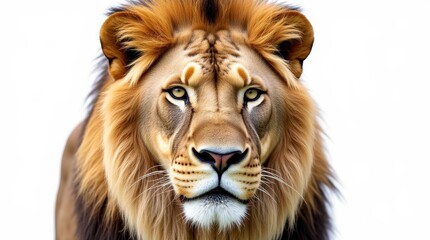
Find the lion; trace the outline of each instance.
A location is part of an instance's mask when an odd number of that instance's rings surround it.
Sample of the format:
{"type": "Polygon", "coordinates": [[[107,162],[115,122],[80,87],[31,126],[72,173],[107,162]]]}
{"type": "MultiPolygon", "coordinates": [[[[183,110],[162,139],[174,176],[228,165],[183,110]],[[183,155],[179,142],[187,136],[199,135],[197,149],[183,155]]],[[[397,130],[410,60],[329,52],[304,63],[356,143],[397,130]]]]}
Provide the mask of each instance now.
{"type": "Polygon", "coordinates": [[[100,32],[101,45],[106,65],[93,93],[94,98],[88,118],[78,125],[69,138],[64,151],[56,209],[56,239],[193,239],[197,240],[224,239],[329,239],[331,232],[328,194],[335,191],[333,172],[325,156],[316,106],[300,79],[304,61],[310,53],[314,39],[313,29],[310,23],[298,8],[259,0],[176,0],[143,0],[112,9],[100,32]]]}

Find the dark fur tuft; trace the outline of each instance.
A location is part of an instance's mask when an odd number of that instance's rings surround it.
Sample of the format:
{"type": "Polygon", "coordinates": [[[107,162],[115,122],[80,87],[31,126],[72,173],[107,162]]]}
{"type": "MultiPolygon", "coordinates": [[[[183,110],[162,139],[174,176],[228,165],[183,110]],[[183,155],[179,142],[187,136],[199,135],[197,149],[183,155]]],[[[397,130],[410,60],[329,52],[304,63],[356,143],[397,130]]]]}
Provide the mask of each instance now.
{"type": "Polygon", "coordinates": [[[289,58],[288,54],[290,53],[288,52],[291,48],[292,43],[290,42],[292,41],[284,41],[280,43],[277,48],[277,55],[284,59],[288,60],[289,58]]]}
{"type": "Polygon", "coordinates": [[[203,0],[202,5],[202,12],[205,13],[206,20],[210,23],[214,23],[216,21],[219,14],[219,9],[218,2],[215,0],[203,0]]]}
{"type": "Polygon", "coordinates": [[[118,6],[110,8],[107,12],[106,15],[109,16],[115,13],[127,10],[130,6],[140,5],[141,6],[147,6],[152,3],[152,0],[129,0],[124,3],[118,6]]]}
{"type": "Polygon", "coordinates": [[[125,50],[125,55],[127,62],[127,69],[129,68],[132,63],[140,57],[141,57],[143,53],[133,48],[128,48],[126,49],[125,50]]]}
{"type": "Polygon", "coordinates": [[[287,9],[295,11],[301,12],[303,11],[302,7],[290,4],[282,3],[277,3],[281,6],[287,9]]]}
{"type": "MultiPolygon", "coordinates": [[[[329,203],[328,198],[324,189],[327,186],[319,186],[320,196],[315,198],[315,208],[310,211],[306,208],[306,204],[302,206],[298,214],[297,219],[294,225],[293,229],[289,229],[288,222],[285,226],[281,240],[329,240],[331,232],[332,226],[330,215],[327,209],[330,207],[329,203]]],[[[330,190],[331,192],[335,186],[330,186],[330,190]]]]}
{"type": "MultiPolygon", "coordinates": [[[[102,88],[104,84],[108,77],[108,59],[102,54],[104,53],[100,53],[98,57],[95,59],[96,65],[94,72],[95,78],[92,88],[86,99],[87,104],[87,115],[84,121],[84,126],[86,127],[89,119],[91,116],[94,110],[94,108],[100,94],[102,88]]],[[[83,130],[85,131],[85,127],[83,130]]]]}
{"type": "Polygon", "coordinates": [[[101,208],[102,209],[97,209],[93,212],[91,206],[87,205],[82,197],[78,196],[77,199],[75,209],[77,224],[77,238],[81,240],[93,240],[97,239],[110,240],[134,240],[135,238],[128,230],[125,226],[124,222],[120,215],[115,217],[117,218],[111,220],[108,225],[105,220],[105,214],[107,199],[105,201],[101,208]]]}

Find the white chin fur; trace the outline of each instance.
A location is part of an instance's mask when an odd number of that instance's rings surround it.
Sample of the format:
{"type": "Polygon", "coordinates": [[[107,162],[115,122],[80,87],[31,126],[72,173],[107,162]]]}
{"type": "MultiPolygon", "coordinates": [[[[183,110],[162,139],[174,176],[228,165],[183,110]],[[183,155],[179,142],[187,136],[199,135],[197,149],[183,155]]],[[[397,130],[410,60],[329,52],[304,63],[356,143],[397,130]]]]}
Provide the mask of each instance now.
{"type": "Polygon", "coordinates": [[[228,230],[234,225],[240,226],[242,221],[246,215],[247,211],[247,206],[244,204],[232,198],[228,197],[215,198],[208,196],[202,198],[191,200],[184,202],[183,207],[185,218],[193,224],[200,227],[205,228],[210,228],[213,224],[217,224],[219,228],[219,231],[228,230]]]}

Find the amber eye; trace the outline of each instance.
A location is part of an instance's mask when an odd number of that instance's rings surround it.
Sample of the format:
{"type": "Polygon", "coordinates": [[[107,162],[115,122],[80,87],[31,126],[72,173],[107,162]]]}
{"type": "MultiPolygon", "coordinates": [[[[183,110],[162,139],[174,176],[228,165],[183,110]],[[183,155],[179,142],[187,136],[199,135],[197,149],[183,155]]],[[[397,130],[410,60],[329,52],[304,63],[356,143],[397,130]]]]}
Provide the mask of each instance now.
{"type": "Polygon", "coordinates": [[[253,101],[257,100],[260,96],[261,95],[261,91],[255,88],[251,88],[247,90],[246,91],[244,97],[246,102],[253,101]]]}
{"type": "Polygon", "coordinates": [[[182,100],[186,100],[187,98],[187,94],[185,89],[181,87],[174,87],[170,89],[169,88],[168,92],[170,95],[172,97],[176,99],[182,100]]]}

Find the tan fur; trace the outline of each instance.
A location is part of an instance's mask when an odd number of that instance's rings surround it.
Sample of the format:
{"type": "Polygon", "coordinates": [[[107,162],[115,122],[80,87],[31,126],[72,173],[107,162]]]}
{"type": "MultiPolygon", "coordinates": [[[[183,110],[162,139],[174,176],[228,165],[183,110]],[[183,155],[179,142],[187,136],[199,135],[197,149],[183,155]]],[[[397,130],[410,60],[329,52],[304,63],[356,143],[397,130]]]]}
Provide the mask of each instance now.
{"type": "Polygon", "coordinates": [[[104,54],[110,59],[109,78],[103,87],[87,126],[77,157],[78,193],[95,212],[99,209],[107,198],[106,222],[119,215],[124,216],[127,227],[141,239],[276,239],[282,232],[287,220],[291,227],[302,203],[310,211],[315,208],[313,200],[319,193],[318,183],[329,185],[330,171],[322,149],[319,126],[316,121],[316,111],[312,100],[298,79],[302,71],[300,63],[309,54],[313,39],[312,28],[307,20],[300,14],[263,1],[221,1],[220,18],[213,24],[209,24],[201,14],[198,4],[190,0],[179,1],[159,0],[147,6],[130,6],[124,11],[112,14],[101,29],[101,36],[104,54]],[[216,227],[212,229],[194,228],[184,220],[181,202],[177,196],[194,197],[198,176],[204,176],[203,165],[188,155],[190,147],[208,143],[229,142],[233,144],[240,142],[251,151],[249,156],[239,167],[245,176],[239,180],[246,191],[239,198],[249,200],[247,217],[240,226],[234,226],[228,231],[219,231],[216,227]],[[193,119],[182,139],[173,140],[178,134],[176,129],[173,134],[155,131],[169,124],[155,117],[155,113],[160,112],[162,118],[166,108],[157,108],[162,87],[171,82],[179,82],[195,89],[195,96],[190,93],[190,101],[194,108],[193,119]],[[238,98],[231,92],[252,84],[267,85],[273,98],[265,97],[264,104],[274,107],[267,120],[267,126],[261,139],[261,156],[257,150],[257,146],[238,113],[242,106],[234,103],[238,98]],[[221,92],[218,97],[202,89],[213,89],[212,69],[206,68],[210,61],[216,61],[220,80],[217,86],[221,92]],[[287,40],[293,42],[289,59],[283,59],[276,55],[278,45],[287,40]],[[124,49],[133,49],[143,53],[138,59],[128,65],[124,49]],[[205,55],[211,45],[218,51],[215,60],[205,55]],[[207,135],[216,136],[220,131],[224,132],[223,140],[207,135]],[[176,152],[172,152],[172,142],[178,140],[176,152]],[[219,99],[218,107],[213,106],[213,99],[219,99]]]}
{"type": "Polygon", "coordinates": [[[80,140],[80,136],[83,129],[83,124],[81,123],[74,129],[67,141],[66,147],[63,154],[61,169],[61,176],[56,203],[56,209],[55,213],[56,219],[56,239],[75,239],[76,225],[75,213],[74,212],[75,204],[74,200],[76,196],[75,195],[73,190],[74,184],[74,163],[76,160],[75,156],[80,140]]]}

